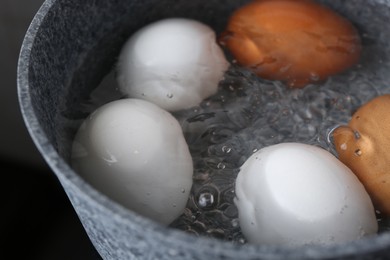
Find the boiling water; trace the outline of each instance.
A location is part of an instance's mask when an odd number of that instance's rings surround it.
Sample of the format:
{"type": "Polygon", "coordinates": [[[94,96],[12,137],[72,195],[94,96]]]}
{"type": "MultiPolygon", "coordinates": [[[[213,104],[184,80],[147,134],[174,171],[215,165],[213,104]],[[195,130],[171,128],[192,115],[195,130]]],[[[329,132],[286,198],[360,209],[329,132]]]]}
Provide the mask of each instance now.
{"type": "MultiPolygon", "coordinates": [[[[194,164],[194,181],[187,207],[183,215],[170,226],[191,234],[219,238],[237,243],[246,243],[239,226],[237,210],[233,202],[234,195],[234,183],[240,167],[251,154],[264,147],[283,142],[299,142],[319,146],[336,155],[331,138],[332,129],[340,125],[347,124],[356,109],[376,96],[390,93],[389,80],[390,60],[387,56],[390,47],[376,44],[374,36],[389,38],[389,35],[376,35],[362,34],[364,46],[361,63],[344,73],[331,77],[327,81],[309,85],[302,89],[289,89],[279,82],[262,80],[250,72],[233,64],[219,85],[218,93],[194,108],[173,113],[181,125],[192,155],[194,164]]],[[[85,103],[81,104],[82,110],[86,115],[103,104],[123,97],[117,87],[114,72],[111,72],[85,103]]],[[[390,229],[390,220],[381,218],[378,212],[380,233],[390,229]]],[[[375,21],[369,26],[375,26],[375,21]]]]}
{"type": "MultiPolygon", "coordinates": [[[[365,73],[362,65],[354,70],[331,78],[322,84],[308,86],[303,89],[288,89],[282,83],[262,80],[248,71],[235,67],[227,72],[225,79],[221,82],[219,92],[210,99],[205,101],[198,107],[174,114],[182,126],[192,154],[195,166],[193,191],[185,213],[182,218],[178,219],[172,226],[191,233],[221,238],[240,243],[245,242],[238,225],[237,210],[233,203],[234,193],[234,182],[240,167],[252,153],[266,146],[284,142],[297,142],[320,146],[336,155],[335,151],[332,145],[331,132],[337,126],[348,123],[353,113],[358,107],[376,96],[387,92],[387,86],[372,84],[372,79],[365,73]]],[[[387,229],[386,225],[382,225],[380,229],[387,229]]]]}
{"type": "MultiPolygon", "coordinates": [[[[194,182],[188,203],[183,215],[170,226],[192,234],[219,238],[237,243],[245,243],[245,239],[241,233],[238,221],[238,212],[233,202],[234,195],[234,183],[240,167],[251,154],[266,146],[284,142],[297,142],[320,146],[337,156],[332,144],[331,133],[335,127],[348,123],[354,111],[360,106],[378,95],[390,93],[388,86],[378,73],[371,73],[361,64],[345,73],[330,78],[325,82],[309,85],[302,89],[290,89],[278,81],[262,80],[247,70],[233,64],[220,83],[217,94],[202,102],[199,106],[173,113],[181,125],[192,155],[194,164],[194,182]]],[[[113,71],[92,94],[90,100],[84,104],[84,110],[88,113],[105,103],[122,98],[116,83],[113,71]]],[[[379,215],[380,231],[390,230],[390,222],[379,215]]]]}

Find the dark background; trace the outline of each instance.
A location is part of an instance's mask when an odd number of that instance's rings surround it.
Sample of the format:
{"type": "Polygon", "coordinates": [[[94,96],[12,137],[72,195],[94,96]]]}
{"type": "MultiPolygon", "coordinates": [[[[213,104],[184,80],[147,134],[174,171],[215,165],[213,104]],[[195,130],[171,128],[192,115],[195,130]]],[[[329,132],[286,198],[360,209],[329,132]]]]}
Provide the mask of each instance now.
{"type": "Polygon", "coordinates": [[[65,193],[55,176],[48,167],[35,147],[28,133],[20,113],[17,95],[16,80],[17,62],[23,38],[36,12],[42,4],[44,0],[0,0],[0,85],[1,89],[0,100],[0,115],[2,123],[0,129],[0,163],[1,185],[0,192],[3,203],[0,209],[0,259],[37,259],[41,260],[72,259],[101,259],[95,250],[85,232],[65,193]]]}

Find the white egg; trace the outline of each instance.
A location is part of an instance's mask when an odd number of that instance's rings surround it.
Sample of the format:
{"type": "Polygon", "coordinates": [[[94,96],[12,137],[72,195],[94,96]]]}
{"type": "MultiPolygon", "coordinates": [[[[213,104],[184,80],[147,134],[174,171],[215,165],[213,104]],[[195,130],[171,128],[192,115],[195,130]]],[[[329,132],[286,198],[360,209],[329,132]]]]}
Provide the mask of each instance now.
{"type": "Polygon", "coordinates": [[[169,224],[182,214],[187,202],[192,184],[193,165],[191,156],[180,126],[175,118],[169,113],[150,102],[134,99],[123,99],[106,104],[99,108],[86,119],[80,127],[74,139],[71,158],[73,168],[87,181],[97,189],[126,207],[163,224],[169,224]]]}
{"type": "Polygon", "coordinates": [[[178,18],[171,18],[158,21],[140,29],[126,42],[120,54],[117,68],[118,72],[118,82],[121,91],[129,97],[144,99],[154,103],[166,110],[173,111],[189,108],[198,104],[203,100],[217,93],[218,85],[229,65],[222,50],[216,42],[216,36],[214,31],[206,25],[194,20],[178,18]]]}
{"type": "Polygon", "coordinates": [[[235,202],[239,212],[239,222],[244,235],[250,243],[268,245],[275,245],[298,246],[312,244],[326,245],[354,240],[377,232],[378,227],[373,205],[365,189],[352,172],[334,156],[325,150],[319,147],[296,143],[283,143],[264,148],[255,153],[243,164],[238,175],[235,188],[236,194],[235,202]]]}

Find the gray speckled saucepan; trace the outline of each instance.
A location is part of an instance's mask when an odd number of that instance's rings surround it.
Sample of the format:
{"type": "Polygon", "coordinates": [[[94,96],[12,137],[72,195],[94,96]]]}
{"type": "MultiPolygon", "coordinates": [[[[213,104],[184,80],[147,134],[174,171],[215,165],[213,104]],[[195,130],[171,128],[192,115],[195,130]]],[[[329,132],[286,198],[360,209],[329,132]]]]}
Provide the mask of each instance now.
{"type": "MultiPolygon", "coordinates": [[[[87,97],[91,91],[113,67],[121,47],[127,37],[137,29],[153,21],[167,17],[179,16],[196,19],[212,26],[218,33],[223,30],[227,18],[233,10],[248,1],[242,0],[141,0],[110,0],[106,1],[88,0],[81,1],[71,0],[47,0],[38,11],[27,32],[21,50],[18,68],[18,91],[21,109],[29,132],[37,147],[63,186],[87,233],[97,250],[104,259],[197,259],[201,260],[208,259],[387,259],[390,255],[390,234],[386,232],[377,236],[331,247],[309,246],[295,249],[272,246],[236,245],[215,239],[192,236],[180,231],[164,227],[140,216],[122,207],[97,191],[77,175],[68,164],[71,140],[75,131],[66,131],[61,123],[64,117],[73,120],[76,124],[87,115],[78,112],[76,105],[87,97]]],[[[376,37],[374,41],[385,50],[389,50],[382,55],[385,61],[390,54],[389,46],[390,36],[390,1],[384,0],[323,0],[323,2],[350,18],[361,32],[369,32],[376,37]]]]}

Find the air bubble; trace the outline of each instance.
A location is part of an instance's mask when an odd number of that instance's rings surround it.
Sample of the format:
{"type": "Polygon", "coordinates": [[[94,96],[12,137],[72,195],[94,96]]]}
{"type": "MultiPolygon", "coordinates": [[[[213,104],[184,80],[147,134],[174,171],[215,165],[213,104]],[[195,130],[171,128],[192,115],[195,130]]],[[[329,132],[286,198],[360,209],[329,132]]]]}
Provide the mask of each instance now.
{"type": "Polygon", "coordinates": [[[239,244],[245,244],[246,242],[247,241],[243,238],[239,238],[238,241],[239,244]]]}
{"type": "Polygon", "coordinates": [[[217,166],[218,169],[222,170],[226,168],[226,165],[222,163],[218,163],[217,166]]]}
{"type": "Polygon", "coordinates": [[[222,146],[222,148],[221,148],[223,153],[229,154],[231,152],[232,148],[227,146],[222,146]]]}
{"type": "Polygon", "coordinates": [[[213,237],[218,238],[219,238],[223,239],[225,236],[225,231],[223,229],[217,228],[215,229],[210,229],[205,232],[213,237]]]}
{"type": "Polygon", "coordinates": [[[204,208],[211,207],[214,203],[214,198],[213,194],[209,193],[206,192],[199,195],[198,203],[199,207],[204,208]]]}
{"type": "Polygon", "coordinates": [[[320,78],[318,74],[313,72],[310,74],[310,79],[315,82],[318,81],[319,81],[320,78]]]}
{"type": "Polygon", "coordinates": [[[231,222],[232,227],[236,228],[237,227],[239,226],[239,220],[237,219],[233,219],[231,222]]]}
{"type": "Polygon", "coordinates": [[[361,138],[361,136],[359,132],[357,131],[353,131],[355,139],[357,140],[361,138]]]}
{"type": "Polygon", "coordinates": [[[238,216],[238,210],[235,205],[231,205],[229,206],[223,211],[224,215],[230,218],[234,218],[238,216]]]}

